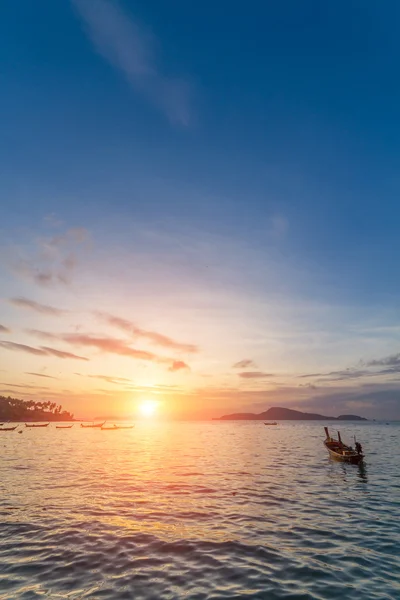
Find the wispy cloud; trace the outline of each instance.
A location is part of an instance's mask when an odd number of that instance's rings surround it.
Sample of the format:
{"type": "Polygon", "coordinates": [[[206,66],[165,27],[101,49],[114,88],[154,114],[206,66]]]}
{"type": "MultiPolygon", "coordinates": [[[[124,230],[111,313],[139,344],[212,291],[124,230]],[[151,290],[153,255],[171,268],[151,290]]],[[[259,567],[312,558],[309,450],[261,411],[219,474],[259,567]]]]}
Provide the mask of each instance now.
{"type": "Polygon", "coordinates": [[[190,370],[190,368],[185,362],[181,361],[173,361],[172,365],[170,366],[168,370],[171,372],[174,372],[182,370],[190,370]]]}
{"type": "Polygon", "coordinates": [[[316,380],[325,382],[353,380],[365,378],[378,377],[388,375],[396,375],[400,373],[400,353],[396,353],[379,359],[375,359],[367,361],[361,361],[358,363],[359,367],[349,367],[341,370],[326,372],[328,373],[318,373],[304,374],[297,376],[300,378],[320,378],[316,380]]]}
{"type": "Polygon", "coordinates": [[[182,343],[160,333],[143,329],[139,327],[131,321],[106,313],[96,312],[96,316],[105,322],[135,337],[139,337],[150,341],[151,343],[174,350],[190,353],[194,353],[198,351],[197,345],[186,343],[182,343]]]}
{"type": "Polygon", "coordinates": [[[48,288],[55,287],[59,285],[67,285],[71,283],[72,277],[77,264],[76,252],[79,247],[88,237],[88,232],[83,228],[72,228],[61,234],[50,238],[41,238],[35,241],[34,247],[24,248],[19,248],[13,252],[13,257],[10,265],[13,271],[20,276],[34,282],[41,287],[48,288]],[[17,252],[17,258],[14,256],[17,252]]]}
{"type": "Polygon", "coordinates": [[[81,346],[92,347],[104,352],[106,352],[148,361],[156,361],[159,357],[153,353],[137,349],[131,347],[123,341],[115,338],[99,337],[86,334],[64,334],[59,338],[73,346],[81,346]]]}
{"type": "Polygon", "coordinates": [[[8,350],[26,353],[33,355],[42,356],[55,356],[62,359],[74,359],[87,361],[88,359],[84,357],[76,355],[72,353],[66,352],[61,351],[51,347],[41,346],[40,348],[36,348],[28,345],[12,342],[6,341],[0,341],[0,348],[8,350]]]}
{"type": "Polygon", "coordinates": [[[189,125],[191,118],[190,101],[189,103],[190,89],[185,81],[166,76],[158,69],[152,56],[155,44],[151,36],[130,16],[124,13],[118,3],[105,0],[71,0],[84,23],[89,37],[97,52],[107,60],[113,67],[122,72],[129,83],[134,89],[167,115],[170,121],[185,126],[189,125]]]}
{"type": "Polygon", "coordinates": [[[178,370],[184,368],[190,368],[182,361],[176,361],[171,358],[158,355],[154,353],[132,347],[126,341],[111,337],[98,336],[84,333],[66,333],[54,334],[38,330],[26,330],[31,334],[41,339],[62,341],[76,347],[88,347],[97,349],[101,352],[119,355],[134,359],[148,361],[168,365],[173,370],[178,370]],[[173,365],[186,365],[177,367],[173,365]]]}
{"type": "Polygon", "coordinates": [[[50,333],[35,329],[33,329],[27,328],[29,329],[25,329],[25,332],[38,338],[45,340],[58,340],[59,336],[55,334],[50,333]]]}
{"type": "Polygon", "coordinates": [[[318,373],[312,373],[310,374],[304,374],[296,376],[299,378],[310,378],[322,376],[324,374],[318,373]]]}
{"type": "Polygon", "coordinates": [[[256,365],[253,360],[249,359],[244,359],[234,364],[233,367],[235,369],[256,368],[256,365]]]}
{"type": "Polygon", "coordinates": [[[113,376],[101,375],[88,375],[87,377],[91,378],[98,379],[114,384],[130,383],[133,381],[127,378],[113,376]]]}
{"type": "Polygon", "coordinates": [[[56,377],[41,373],[30,372],[26,372],[25,374],[33,376],[45,378],[58,379],[57,377],[56,377]]]}
{"type": "Polygon", "coordinates": [[[271,377],[275,376],[274,375],[274,374],[257,371],[253,371],[251,372],[243,372],[239,373],[239,377],[246,379],[263,379],[271,377]]]}
{"type": "Polygon", "coordinates": [[[76,355],[76,354],[58,350],[50,347],[42,346],[41,349],[45,351],[48,355],[52,355],[62,359],[76,359],[81,360],[88,361],[88,358],[76,355]]]}
{"type": "Polygon", "coordinates": [[[11,383],[1,382],[0,385],[5,385],[12,388],[34,389],[43,390],[48,390],[49,388],[45,386],[30,385],[22,384],[23,385],[11,383]]]}
{"type": "Polygon", "coordinates": [[[400,369],[400,353],[398,353],[379,359],[374,359],[364,364],[369,367],[384,366],[395,367],[399,367],[400,369]]]}
{"type": "Polygon", "coordinates": [[[34,355],[43,356],[47,354],[45,351],[39,348],[35,348],[27,345],[6,341],[0,341],[0,348],[7,349],[7,350],[23,352],[34,355]]]}
{"type": "Polygon", "coordinates": [[[7,327],[3,325],[0,324],[0,332],[2,333],[6,333],[6,334],[11,332],[11,330],[7,327]]]}
{"type": "Polygon", "coordinates": [[[20,297],[12,298],[8,301],[15,306],[33,311],[41,314],[45,314],[51,316],[61,316],[67,313],[68,311],[50,306],[41,304],[35,301],[20,297]]]}

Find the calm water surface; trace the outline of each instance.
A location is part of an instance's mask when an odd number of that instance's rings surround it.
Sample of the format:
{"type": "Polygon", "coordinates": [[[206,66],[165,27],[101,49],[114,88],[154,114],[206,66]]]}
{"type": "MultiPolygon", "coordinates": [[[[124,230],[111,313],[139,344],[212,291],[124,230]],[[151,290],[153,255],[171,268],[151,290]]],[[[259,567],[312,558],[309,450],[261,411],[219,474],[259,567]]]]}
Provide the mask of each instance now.
{"type": "Polygon", "coordinates": [[[67,599],[218,599],[222,598],[299,599],[399,599],[400,547],[400,424],[341,424],[342,437],[350,443],[355,432],[367,455],[364,468],[331,461],[322,444],[324,423],[285,423],[273,428],[257,422],[205,423],[137,423],[135,430],[103,431],[75,427],[71,430],[42,429],[0,434],[0,598],[9,600],[42,598],[67,599]]]}

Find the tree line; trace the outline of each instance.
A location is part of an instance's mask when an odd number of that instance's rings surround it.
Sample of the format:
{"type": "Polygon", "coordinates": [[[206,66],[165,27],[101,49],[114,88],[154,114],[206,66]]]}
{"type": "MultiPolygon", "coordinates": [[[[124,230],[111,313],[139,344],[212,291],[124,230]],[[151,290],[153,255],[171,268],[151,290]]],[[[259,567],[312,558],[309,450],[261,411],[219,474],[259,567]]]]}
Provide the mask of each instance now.
{"type": "Polygon", "coordinates": [[[0,396],[0,421],[64,421],[73,420],[73,414],[63,409],[61,405],[50,401],[40,401],[16,399],[16,398],[0,396]]]}

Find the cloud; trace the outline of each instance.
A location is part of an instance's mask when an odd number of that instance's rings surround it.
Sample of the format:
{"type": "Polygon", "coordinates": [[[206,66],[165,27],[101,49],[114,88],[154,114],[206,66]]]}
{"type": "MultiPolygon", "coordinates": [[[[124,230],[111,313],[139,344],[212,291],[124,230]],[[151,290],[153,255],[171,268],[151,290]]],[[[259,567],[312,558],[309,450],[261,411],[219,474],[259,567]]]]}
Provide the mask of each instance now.
{"type": "Polygon", "coordinates": [[[256,368],[256,365],[253,360],[249,359],[244,359],[234,364],[233,367],[235,369],[254,368],[256,368]]]}
{"type": "Polygon", "coordinates": [[[64,334],[58,338],[72,345],[79,346],[94,347],[101,351],[120,355],[143,360],[150,361],[155,361],[159,358],[153,353],[132,348],[123,341],[118,339],[105,337],[99,337],[86,334],[64,334]]]}
{"type": "MultiPolygon", "coordinates": [[[[28,330],[28,332],[37,337],[48,340],[55,340],[65,342],[76,347],[89,347],[94,348],[102,352],[114,354],[140,360],[149,361],[164,364],[169,364],[171,369],[175,364],[186,365],[181,361],[176,361],[171,358],[161,356],[144,350],[133,348],[125,341],[117,338],[105,337],[82,333],[75,333],[53,334],[37,330],[28,330]]],[[[183,366],[172,369],[177,370],[183,366]]]]}
{"type": "Polygon", "coordinates": [[[35,301],[20,297],[12,298],[8,301],[15,306],[34,311],[41,314],[45,314],[51,316],[60,316],[66,314],[68,311],[50,306],[41,304],[35,301]]]}
{"type": "Polygon", "coordinates": [[[3,325],[0,324],[0,333],[6,333],[6,334],[11,332],[11,330],[3,325]]]}
{"type": "Polygon", "coordinates": [[[312,373],[310,374],[303,374],[298,376],[298,378],[306,378],[319,377],[324,375],[325,374],[317,373],[312,373]]]}
{"type": "Polygon", "coordinates": [[[34,355],[41,355],[43,356],[47,354],[44,350],[26,345],[12,342],[4,341],[0,341],[0,347],[6,349],[14,351],[18,351],[28,353],[34,355]]]}
{"type": "Polygon", "coordinates": [[[261,372],[259,371],[254,371],[252,372],[243,372],[239,373],[239,377],[246,379],[262,379],[272,377],[274,376],[274,374],[261,372]]]}
{"type": "Polygon", "coordinates": [[[57,377],[52,376],[40,373],[30,372],[25,372],[25,374],[33,376],[45,378],[58,379],[57,377]]]}
{"type": "Polygon", "coordinates": [[[325,381],[323,382],[353,380],[361,378],[366,378],[397,374],[400,373],[400,352],[380,359],[375,359],[368,361],[360,361],[359,365],[363,368],[348,367],[346,369],[324,373],[320,373],[304,374],[297,377],[301,378],[320,378],[316,381],[325,381]],[[375,367],[383,367],[385,368],[378,369],[375,367]]]}
{"type": "Polygon", "coordinates": [[[49,238],[41,238],[37,240],[34,248],[29,248],[29,256],[27,257],[28,249],[23,252],[20,251],[20,256],[12,261],[11,268],[19,275],[32,281],[38,285],[47,288],[61,285],[68,285],[72,280],[73,273],[77,263],[77,259],[75,254],[78,248],[88,237],[88,232],[83,228],[72,228],[62,234],[49,238]]]}
{"type": "Polygon", "coordinates": [[[181,370],[190,370],[190,368],[185,362],[181,361],[173,361],[172,365],[170,366],[168,370],[171,372],[175,372],[181,370]]]}
{"type": "Polygon", "coordinates": [[[97,52],[115,68],[123,74],[132,88],[165,113],[171,122],[186,126],[190,124],[191,114],[189,99],[189,86],[185,81],[165,76],[157,67],[152,56],[155,44],[153,40],[134,19],[124,13],[121,7],[116,3],[109,2],[105,0],[71,0],[85,25],[87,33],[97,52]]]}
{"type": "Polygon", "coordinates": [[[132,380],[127,378],[111,376],[103,375],[88,375],[87,377],[91,378],[100,379],[105,381],[109,383],[115,384],[128,383],[132,383],[132,380]]]}
{"type": "Polygon", "coordinates": [[[59,336],[50,333],[35,329],[29,329],[29,328],[25,330],[28,334],[32,335],[41,339],[48,340],[55,340],[59,339],[59,336]]]}
{"type": "Polygon", "coordinates": [[[54,214],[56,213],[50,213],[44,217],[44,221],[48,226],[57,228],[62,226],[63,222],[54,214]]]}
{"type": "Polygon", "coordinates": [[[400,371],[400,353],[397,354],[392,355],[379,359],[372,360],[364,364],[369,367],[381,366],[398,367],[400,371]]]}
{"type": "Polygon", "coordinates": [[[70,353],[57,350],[53,348],[44,346],[37,348],[23,344],[5,341],[0,341],[0,348],[2,348],[13,351],[17,351],[39,356],[47,356],[51,355],[60,358],[65,359],[69,358],[87,361],[87,358],[70,353]]]}
{"type": "Polygon", "coordinates": [[[45,386],[28,385],[24,384],[21,385],[17,384],[1,382],[0,385],[4,385],[8,386],[12,388],[34,389],[44,390],[48,390],[49,388],[45,386]]]}
{"type": "Polygon", "coordinates": [[[149,331],[138,327],[131,321],[106,313],[96,312],[96,316],[105,322],[113,326],[134,336],[143,338],[148,340],[154,344],[174,350],[190,353],[194,353],[198,351],[197,346],[193,344],[181,343],[176,341],[169,337],[154,331],[149,331]]]}
{"type": "Polygon", "coordinates": [[[75,354],[58,350],[53,348],[49,347],[42,346],[41,349],[45,351],[47,354],[55,356],[62,359],[68,359],[68,358],[86,361],[90,360],[89,359],[85,357],[79,356],[75,354]]]}

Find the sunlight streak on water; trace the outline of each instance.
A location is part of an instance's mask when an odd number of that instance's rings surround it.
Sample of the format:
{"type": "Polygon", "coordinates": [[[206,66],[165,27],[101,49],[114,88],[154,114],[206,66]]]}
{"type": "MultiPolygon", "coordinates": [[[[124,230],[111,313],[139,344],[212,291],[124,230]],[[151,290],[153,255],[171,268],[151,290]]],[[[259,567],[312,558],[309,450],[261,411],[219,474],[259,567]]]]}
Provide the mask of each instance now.
{"type": "Polygon", "coordinates": [[[350,441],[354,432],[362,442],[367,458],[364,467],[331,462],[322,444],[324,435],[321,423],[283,423],[275,428],[265,428],[262,423],[183,423],[167,424],[142,422],[132,430],[109,431],[73,429],[24,430],[23,435],[2,433],[0,467],[0,598],[6,600],[38,598],[103,599],[144,598],[285,598],[308,599],[400,598],[397,582],[400,548],[400,520],[399,425],[361,424],[341,424],[343,438],[350,441]]]}

